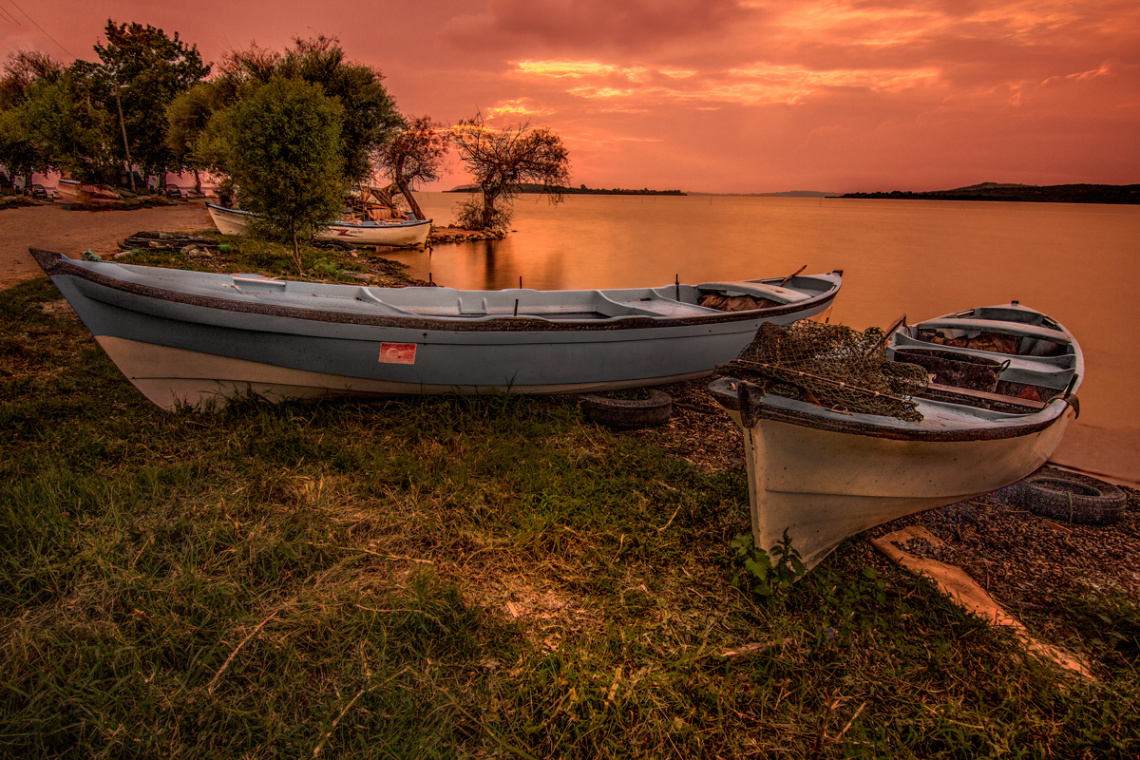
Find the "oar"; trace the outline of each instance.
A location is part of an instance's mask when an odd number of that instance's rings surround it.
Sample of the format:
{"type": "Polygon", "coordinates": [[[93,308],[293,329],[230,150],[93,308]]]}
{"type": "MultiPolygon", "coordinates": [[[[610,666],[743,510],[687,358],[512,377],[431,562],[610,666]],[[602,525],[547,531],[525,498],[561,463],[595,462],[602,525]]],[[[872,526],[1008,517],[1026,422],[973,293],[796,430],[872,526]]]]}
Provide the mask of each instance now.
{"type": "Polygon", "coordinates": [[[887,343],[894,332],[906,324],[906,315],[904,314],[893,323],[885,332],[882,339],[880,340],[868,355],[876,353],[887,343]]]}
{"type": "Polygon", "coordinates": [[[779,283],[779,287],[782,287],[787,284],[790,280],[804,271],[807,267],[806,264],[802,266],[794,273],[785,278],[779,283]]]}

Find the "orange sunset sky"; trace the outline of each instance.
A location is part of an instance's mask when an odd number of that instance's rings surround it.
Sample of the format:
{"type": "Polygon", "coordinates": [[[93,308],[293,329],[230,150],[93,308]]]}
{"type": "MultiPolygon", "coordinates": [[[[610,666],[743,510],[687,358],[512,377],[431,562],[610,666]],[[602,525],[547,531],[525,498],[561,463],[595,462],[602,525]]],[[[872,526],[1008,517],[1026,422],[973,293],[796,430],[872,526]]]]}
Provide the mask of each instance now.
{"type": "MultiPolygon", "coordinates": [[[[1140,184],[1140,1],[1060,2],[1049,0],[502,0],[366,2],[335,0],[186,0],[180,3],[150,0],[0,0],[0,57],[18,49],[39,49],[62,61],[92,59],[107,18],[151,24],[198,47],[205,61],[217,63],[227,51],[258,46],[281,50],[297,35],[337,37],[350,59],[379,69],[402,114],[452,122],[480,111],[494,124],[546,124],[563,136],[571,155],[574,184],[739,193],[792,190],[853,191],[942,189],[983,182],[1140,184]]],[[[467,181],[457,167],[435,190],[467,181]]]]}

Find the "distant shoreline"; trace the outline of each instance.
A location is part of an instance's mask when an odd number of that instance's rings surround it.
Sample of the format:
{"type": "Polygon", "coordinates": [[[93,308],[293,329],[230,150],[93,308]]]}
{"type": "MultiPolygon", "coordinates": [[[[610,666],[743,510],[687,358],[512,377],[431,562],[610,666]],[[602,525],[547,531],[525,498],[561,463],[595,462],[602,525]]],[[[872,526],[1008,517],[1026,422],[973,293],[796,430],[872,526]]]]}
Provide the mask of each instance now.
{"type": "Polygon", "coordinates": [[[916,192],[900,191],[861,193],[848,193],[838,196],[844,198],[900,199],[977,201],[1127,204],[1140,204],[1140,184],[1127,185],[1074,184],[1043,186],[991,183],[982,184],[949,190],[916,192]]]}
{"type": "MultiPolygon", "coordinates": [[[[611,189],[591,188],[582,185],[578,187],[560,187],[554,188],[555,191],[565,195],[649,195],[686,196],[685,192],[678,190],[629,189],[615,188],[611,189]]],[[[537,184],[524,184],[520,190],[525,194],[548,192],[546,188],[537,184]]],[[[471,185],[464,185],[443,192],[448,193],[469,193],[478,191],[477,186],[471,185]]]]}
{"type": "MultiPolygon", "coordinates": [[[[841,193],[803,190],[761,193],[734,193],[690,192],[675,190],[589,188],[585,186],[557,188],[563,195],[618,195],[641,196],[722,196],[747,197],[876,199],[1031,202],[1064,203],[1123,204],[1140,205],[1140,185],[1070,184],[1042,186],[988,182],[970,186],[945,190],[921,191],[885,191],[841,193]]],[[[468,193],[477,191],[476,186],[459,186],[441,193],[468,193]]],[[[541,185],[524,185],[522,193],[529,194],[546,192],[541,185]]]]}

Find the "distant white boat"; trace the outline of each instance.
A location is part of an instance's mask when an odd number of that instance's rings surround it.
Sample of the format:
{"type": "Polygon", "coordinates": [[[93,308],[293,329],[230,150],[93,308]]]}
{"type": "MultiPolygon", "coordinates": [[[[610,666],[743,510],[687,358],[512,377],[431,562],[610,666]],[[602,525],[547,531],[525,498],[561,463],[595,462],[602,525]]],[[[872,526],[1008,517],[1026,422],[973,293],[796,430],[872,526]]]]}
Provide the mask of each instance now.
{"type": "Polygon", "coordinates": [[[710,392],[743,429],[755,546],[768,550],[781,542],[785,531],[807,567],[815,566],[844,539],[876,525],[930,508],[965,500],[1014,483],[1041,467],[1057,448],[1070,420],[1076,415],[1076,392],[1084,372],[1082,352],[1074,337],[1052,318],[1014,303],[970,310],[902,328],[891,335],[890,353],[900,360],[918,363],[941,374],[928,390],[913,399],[922,421],[829,408],[765,390],[763,385],[736,378],[721,378],[710,384],[710,392]],[[996,390],[947,385],[971,374],[948,368],[956,353],[973,366],[971,359],[993,359],[996,390]],[[917,353],[938,351],[933,362],[917,353]]]}
{"type": "Polygon", "coordinates": [[[738,354],[763,322],[789,323],[829,309],[841,285],[840,273],[742,281],[609,290],[549,291],[522,290],[468,291],[434,287],[383,288],[277,280],[255,275],[220,274],[72,259],[35,248],[30,251],[120,370],[150,401],[169,410],[182,403],[197,406],[250,392],[271,399],[459,392],[564,393],[636,387],[701,377],[738,354]],[[737,312],[700,304],[725,303],[737,312]]]}
{"type": "MultiPolygon", "coordinates": [[[[431,230],[431,220],[412,219],[375,222],[353,223],[336,222],[313,236],[318,240],[329,240],[350,242],[355,245],[372,245],[392,247],[412,247],[424,245],[431,230]]],[[[254,215],[249,212],[206,203],[207,208],[220,233],[230,235],[241,235],[245,233],[249,219],[254,215]]]]}

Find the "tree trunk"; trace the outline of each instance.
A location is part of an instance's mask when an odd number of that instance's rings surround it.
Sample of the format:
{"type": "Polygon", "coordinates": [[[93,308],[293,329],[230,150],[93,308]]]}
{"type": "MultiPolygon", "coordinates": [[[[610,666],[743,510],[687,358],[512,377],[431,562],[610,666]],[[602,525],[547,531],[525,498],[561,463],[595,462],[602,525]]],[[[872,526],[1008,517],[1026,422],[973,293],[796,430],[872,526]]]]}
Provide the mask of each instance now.
{"type": "Polygon", "coordinates": [[[497,192],[491,189],[484,188],[483,193],[483,197],[484,203],[482,211],[482,224],[481,229],[488,230],[492,228],[493,224],[495,203],[497,198],[497,192]]]}
{"type": "Polygon", "coordinates": [[[302,262],[299,248],[297,228],[296,220],[291,220],[290,226],[291,230],[295,261],[296,261],[298,267],[299,277],[303,279],[303,273],[302,262]]]}
{"type": "Polygon", "coordinates": [[[409,188],[402,182],[397,183],[400,192],[407,202],[413,214],[414,218],[419,219],[426,219],[425,215],[418,203],[413,196],[409,188]]]}

